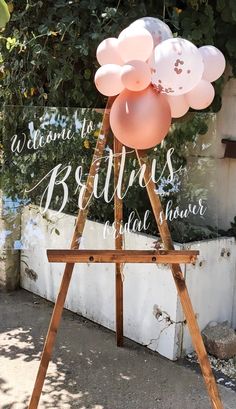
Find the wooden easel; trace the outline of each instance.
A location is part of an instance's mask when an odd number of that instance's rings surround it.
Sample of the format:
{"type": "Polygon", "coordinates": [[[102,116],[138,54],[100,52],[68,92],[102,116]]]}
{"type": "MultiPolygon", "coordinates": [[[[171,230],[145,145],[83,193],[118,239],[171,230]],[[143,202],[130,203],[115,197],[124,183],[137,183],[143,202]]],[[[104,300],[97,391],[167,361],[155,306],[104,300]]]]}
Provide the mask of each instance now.
{"type": "MultiPolygon", "coordinates": [[[[66,263],[59,291],[50,322],[32,395],[28,408],[37,409],[53,348],[72,274],[75,263],[115,263],[116,267],[115,273],[116,299],[116,336],[117,346],[123,346],[123,296],[122,263],[169,263],[188,326],[201,368],[213,409],[223,409],[223,407],[215,380],[201,335],[200,331],[188,292],[183,274],[179,263],[194,263],[198,254],[198,251],[175,251],[167,221],[160,223],[159,216],[162,211],[162,205],[159,197],[155,192],[156,185],[150,180],[151,170],[147,156],[144,152],[136,151],[137,158],[140,165],[146,165],[144,178],[154,215],[165,250],[155,251],[123,250],[123,237],[119,232],[115,240],[115,250],[79,250],[80,242],[86,221],[88,209],[79,211],[70,250],[47,250],[49,261],[66,263]]],[[[102,125],[94,153],[86,185],[86,190],[83,197],[83,204],[87,203],[93,188],[94,176],[98,170],[98,165],[105,149],[107,137],[110,131],[109,114],[114,98],[109,98],[104,114],[102,125]]],[[[114,182],[117,183],[120,164],[120,155],[123,145],[114,137],[114,182]]],[[[114,204],[115,212],[115,226],[118,232],[121,225],[123,217],[122,200],[115,194],[114,204]]]]}

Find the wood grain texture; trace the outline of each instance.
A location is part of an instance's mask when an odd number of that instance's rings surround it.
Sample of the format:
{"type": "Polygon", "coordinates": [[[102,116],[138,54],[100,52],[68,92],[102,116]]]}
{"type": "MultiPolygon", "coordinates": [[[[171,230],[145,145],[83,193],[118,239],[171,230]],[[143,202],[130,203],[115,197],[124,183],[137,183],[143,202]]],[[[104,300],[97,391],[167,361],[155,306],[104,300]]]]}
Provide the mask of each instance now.
{"type": "MultiPolygon", "coordinates": [[[[74,266],[74,263],[67,263],[64,272],[61,283],[60,288],[55,304],[48,330],[36,379],[34,387],[28,408],[31,409],[37,409],[42,391],[43,386],[55,342],[57,332],[60,322],[62,313],[74,266]]],[[[110,130],[109,115],[114,98],[109,98],[104,114],[101,129],[97,141],[89,173],[86,184],[86,190],[83,197],[83,207],[85,206],[91,194],[93,188],[94,176],[99,168],[100,162],[106,143],[107,136],[110,130]]],[[[71,244],[71,249],[77,249],[79,248],[85,224],[88,211],[88,207],[84,210],[80,210],[77,218],[74,232],[71,244]]]]}
{"type": "MultiPolygon", "coordinates": [[[[124,261],[119,260],[119,262],[116,262],[115,269],[115,286],[116,308],[116,343],[118,347],[123,346],[123,316],[124,312],[123,301],[123,282],[122,269],[123,267],[122,262],[124,261]]],[[[115,250],[123,250],[123,236],[120,229],[123,223],[123,202],[120,197],[119,198],[116,190],[114,198],[114,208],[115,232],[115,250]]],[[[116,189],[119,175],[122,149],[122,144],[114,137],[113,147],[114,155],[114,188],[116,189]]]]}
{"type": "Polygon", "coordinates": [[[193,263],[196,259],[199,253],[198,251],[178,250],[161,250],[157,251],[153,250],[66,250],[61,249],[59,250],[48,250],[47,254],[49,262],[56,263],[115,263],[119,266],[120,263],[152,263],[158,264],[189,263],[193,263]]]}
{"type": "MultiPolygon", "coordinates": [[[[220,398],[218,389],[210,364],[208,357],[202,338],[201,334],[188,292],[183,274],[179,263],[170,265],[177,290],[180,299],[194,347],[196,351],[206,385],[213,409],[223,409],[223,405],[220,398]]],[[[163,210],[159,196],[155,193],[156,189],[156,185],[151,179],[151,167],[146,153],[142,151],[135,151],[140,165],[146,167],[144,175],[145,183],[156,221],[165,250],[174,250],[174,247],[167,221],[165,219],[161,224],[160,215],[163,210]]]]}

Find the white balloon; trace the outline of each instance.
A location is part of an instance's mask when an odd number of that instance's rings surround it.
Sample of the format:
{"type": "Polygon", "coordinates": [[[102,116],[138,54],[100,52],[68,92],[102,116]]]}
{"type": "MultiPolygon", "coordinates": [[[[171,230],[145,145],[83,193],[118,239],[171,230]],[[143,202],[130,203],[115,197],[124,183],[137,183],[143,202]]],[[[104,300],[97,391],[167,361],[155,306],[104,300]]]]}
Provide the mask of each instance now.
{"type": "Polygon", "coordinates": [[[164,41],[155,47],[153,55],[149,62],[152,75],[152,82],[161,92],[172,95],[181,95],[186,93],[196,86],[199,81],[201,80],[204,68],[202,57],[197,47],[188,40],[180,38],[172,38],[164,41]]]}
{"type": "Polygon", "coordinates": [[[208,46],[203,46],[199,48],[199,50],[202,56],[204,65],[203,79],[208,80],[206,81],[212,82],[218,79],[223,73],[225,69],[226,64],[224,56],[220,50],[215,47],[211,45],[206,45],[208,46]]]}
{"type": "Polygon", "coordinates": [[[159,44],[163,41],[165,40],[173,37],[173,35],[168,25],[159,19],[158,18],[150,17],[143,17],[133,22],[129,27],[133,28],[134,27],[142,27],[149,31],[153,38],[154,46],[158,45],[159,44]]]}

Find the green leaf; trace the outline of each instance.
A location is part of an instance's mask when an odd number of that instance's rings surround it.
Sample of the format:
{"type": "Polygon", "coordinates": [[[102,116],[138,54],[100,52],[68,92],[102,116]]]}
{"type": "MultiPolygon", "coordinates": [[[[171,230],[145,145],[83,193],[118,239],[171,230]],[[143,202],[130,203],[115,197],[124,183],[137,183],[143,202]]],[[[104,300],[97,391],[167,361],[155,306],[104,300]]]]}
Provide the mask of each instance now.
{"type": "Polygon", "coordinates": [[[226,6],[225,1],[226,0],[217,0],[217,10],[221,12],[225,7],[226,6]]]}
{"type": "Polygon", "coordinates": [[[232,10],[236,10],[236,4],[235,0],[229,0],[229,5],[232,10]]]}
{"type": "Polygon", "coordinates": [[[88,80],[90,79],[91,75],[91,70],[89,69],[85,69],[84,76],[85,79],[88,80]]]}
{"type": "Polygon", "coordinates": [[[10,15],[7,4],[6,3],[4,0],[0,0],[0,28],[4,28],[5,26],[8,22],[10,18],[10,15]]]}

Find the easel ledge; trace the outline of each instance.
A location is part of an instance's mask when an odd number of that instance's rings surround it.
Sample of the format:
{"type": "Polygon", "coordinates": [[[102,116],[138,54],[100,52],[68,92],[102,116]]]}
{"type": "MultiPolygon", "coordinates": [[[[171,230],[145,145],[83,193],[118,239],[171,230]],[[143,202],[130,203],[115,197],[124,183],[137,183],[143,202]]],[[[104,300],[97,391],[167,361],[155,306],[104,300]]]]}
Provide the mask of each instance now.
{"type": "Polygon", "coordinates": [[[150,250],[72,250],[68,249],[64,250],[53,249],[51,250],[47,250],[48,261],[54,263],[126,263],[146,263],[169,264],[175,264],[188,263],[195,264],[199,251],[191,250],[158,250],[160,251],[150,250]]]}

